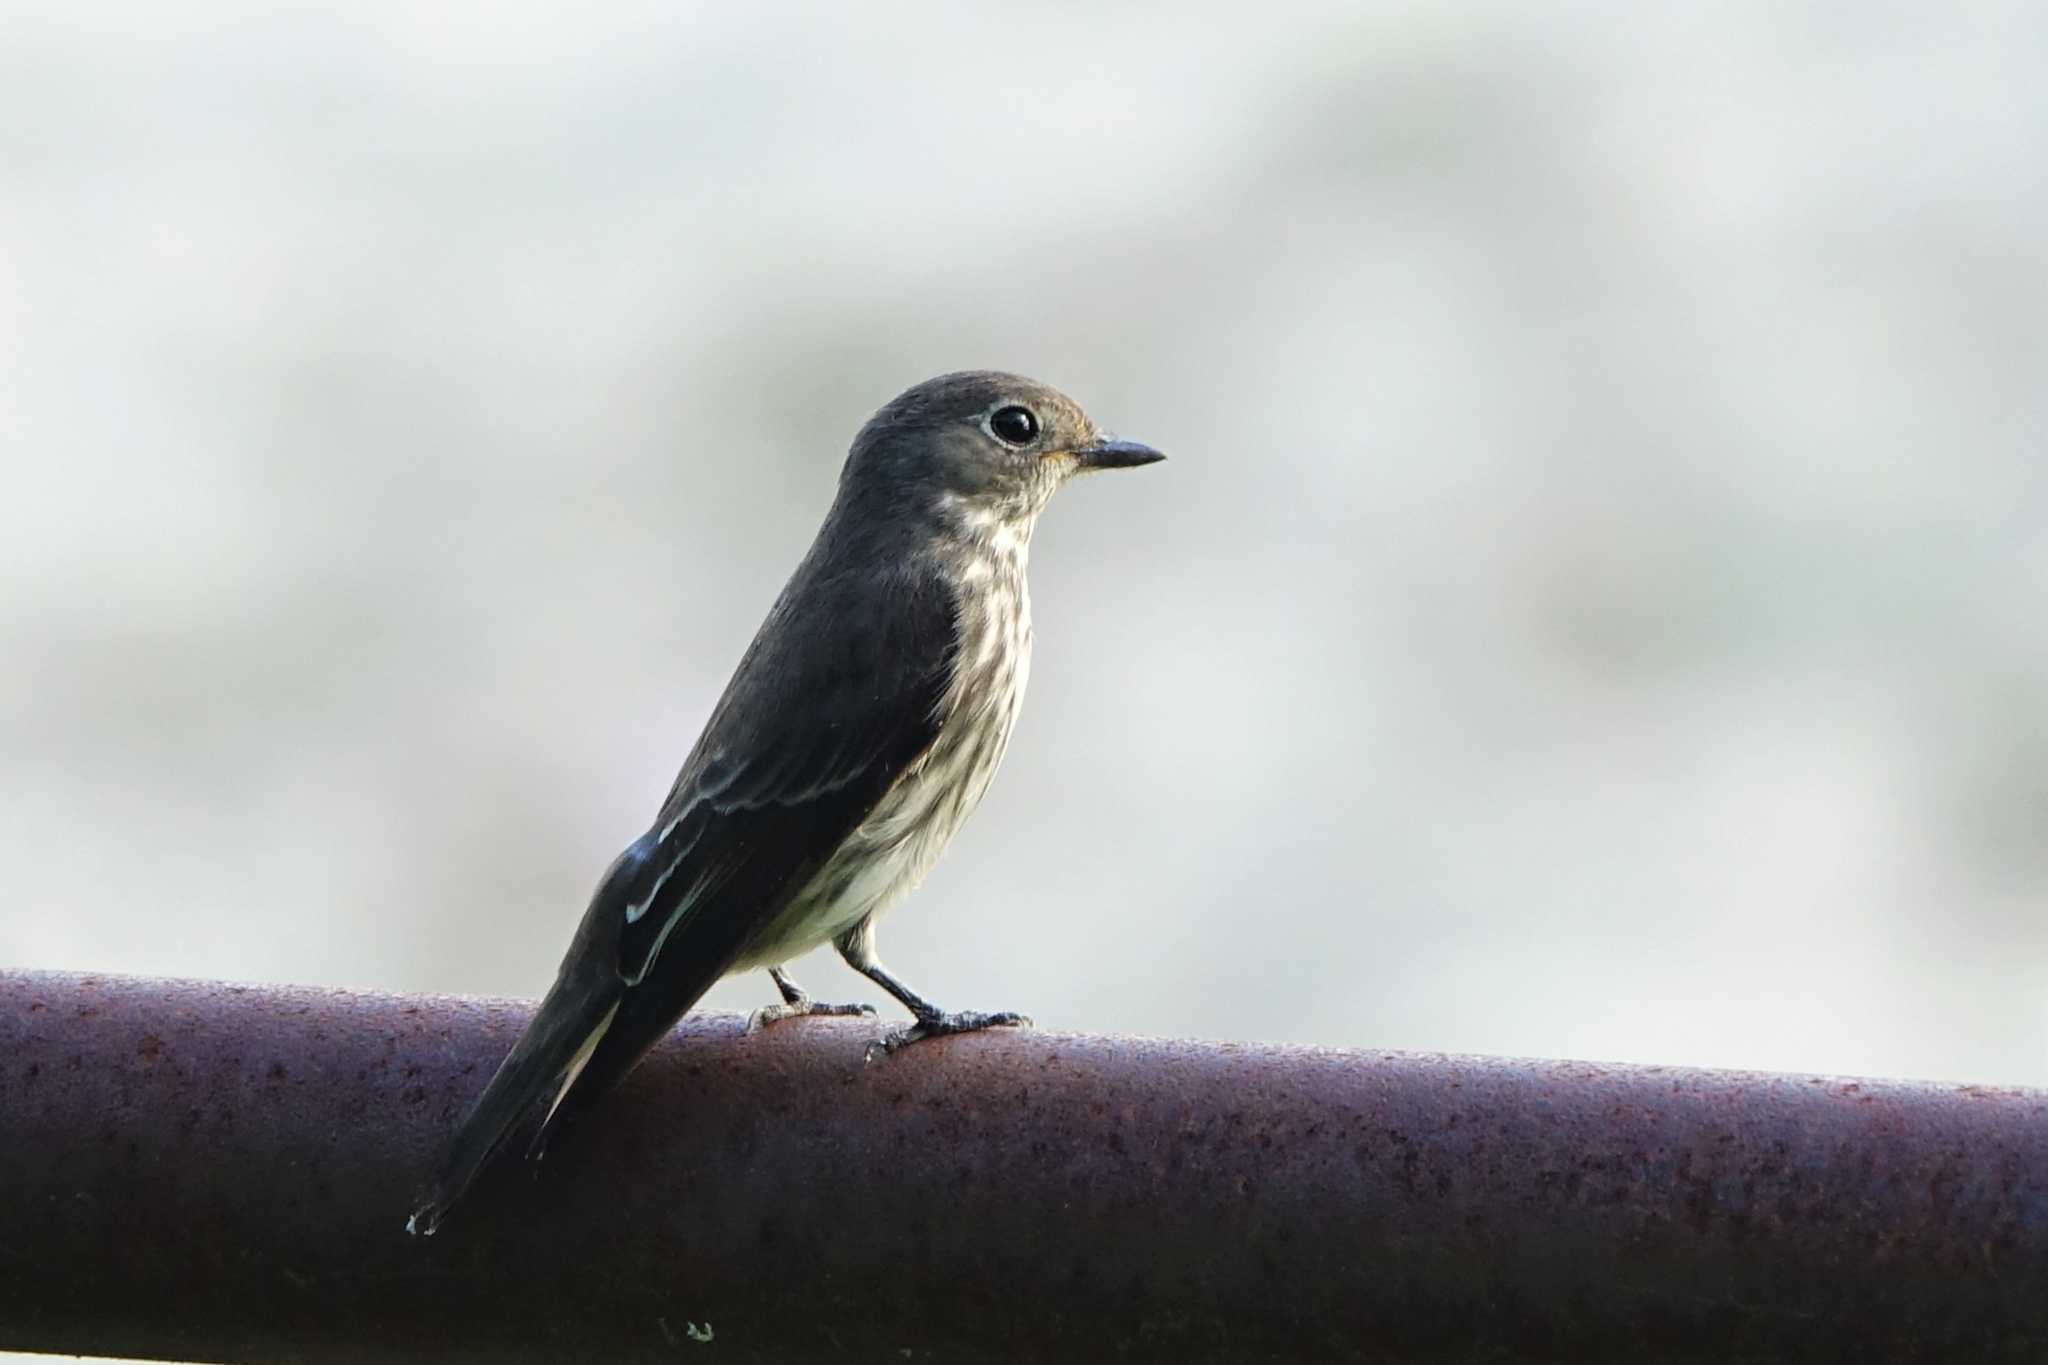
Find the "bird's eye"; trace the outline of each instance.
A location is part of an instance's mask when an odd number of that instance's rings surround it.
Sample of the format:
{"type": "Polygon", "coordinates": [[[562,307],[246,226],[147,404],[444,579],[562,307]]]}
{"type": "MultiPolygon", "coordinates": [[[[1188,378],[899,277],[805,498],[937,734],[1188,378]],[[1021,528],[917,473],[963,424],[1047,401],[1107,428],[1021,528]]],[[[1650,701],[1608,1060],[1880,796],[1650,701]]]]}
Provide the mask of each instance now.
{"type": "Polygon", "coordinates": [[[1030,444],[1038,435],[1039,425],[1035,415],[1028,409],[1021,406],[1009,406],[996,411],[989,419],[990,430],[999,438],[1012,446],[1022,446],[1030,444]]]}

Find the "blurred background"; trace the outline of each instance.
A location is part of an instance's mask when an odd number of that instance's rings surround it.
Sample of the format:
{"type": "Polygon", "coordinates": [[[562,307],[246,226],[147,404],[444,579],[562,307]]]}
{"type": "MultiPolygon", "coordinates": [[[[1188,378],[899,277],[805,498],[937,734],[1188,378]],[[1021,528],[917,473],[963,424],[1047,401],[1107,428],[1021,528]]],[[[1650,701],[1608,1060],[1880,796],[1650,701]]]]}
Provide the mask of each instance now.
{"type": "MultiPolygon", "coordinates": [[[[1033,689],[1001,780],[935,875],[882,929],[886,960],[943,1005],[1029,1010],[1043,1027],[2048,1084],[2048,38],[2042,7],[1403,5],[1181,9],[494,5],[488,11],[362,0],[329,12],[254,4],[0,6],[0,961],[6,965],[531,996],[545,987],[599,871],[642,828],[830,498],[847,439],[878,404],[933,372],[989,365],[1043,377],[1172,461],[1063,493],[1036,537],[1033,689]]],[[[826,954],[794,971],[819,997],[879,998],[826,954]]],[[[743,1010],[773,998],[764,974],[722,984],[708,1003],[743,1010]]]]}

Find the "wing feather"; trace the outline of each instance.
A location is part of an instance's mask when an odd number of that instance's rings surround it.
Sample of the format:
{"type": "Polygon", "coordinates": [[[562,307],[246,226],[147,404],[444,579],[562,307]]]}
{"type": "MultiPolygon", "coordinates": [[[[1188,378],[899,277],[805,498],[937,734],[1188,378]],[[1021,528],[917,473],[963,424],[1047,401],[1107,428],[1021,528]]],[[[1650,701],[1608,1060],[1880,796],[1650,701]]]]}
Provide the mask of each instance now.
{"type": "Polygon", "coordinates": [[[740,668],[631,866],[622,858],[624,918],[616,942],[618,975],[630,986],[644,980],[661,953],[675,951],[680,932],[728,961],[740,951],[749,930],[767,923],[828,859],[936,737],[959,643],[952,593],[943,580],[905,577],[880,602],[849,592],[817,594],[794,611],[779,603],[740,668]]]}

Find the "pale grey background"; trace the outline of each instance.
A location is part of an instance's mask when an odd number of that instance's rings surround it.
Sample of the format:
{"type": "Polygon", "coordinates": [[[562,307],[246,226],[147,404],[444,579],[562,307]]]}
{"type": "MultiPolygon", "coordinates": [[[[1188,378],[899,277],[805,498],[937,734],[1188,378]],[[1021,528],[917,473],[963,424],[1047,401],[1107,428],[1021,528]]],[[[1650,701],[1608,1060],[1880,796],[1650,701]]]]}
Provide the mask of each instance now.
{"type": "MultiPolygon", "coordinates": [[[[642,826],[826,503],[851,430],[900,387],[949,367],[1008,366],[1067,387],[1109,426],[1172,452],[1168,465],[1068,489],[1043,524],[1033,557],[1039,651],[1025,716],[1001,781],[936,875],[883,929],[889,961],[946,1005],[1028,1009],[1052,1027],[2048,1084],[2048,87],[2041,6],[1401,6],[1174,10],[497,6],[473,12],[381,0],[283,16],[267,5],[5,7],[0,13],[0,962],[435,992],[538,993],[604,863],[642,826]]],[[[822,959],[797,972],[819,995],[855,995],[851,974],[822,959]]],[[[765,976],[722,985],[712,1004],[743,1009],[770,998],[765,976]]]]}

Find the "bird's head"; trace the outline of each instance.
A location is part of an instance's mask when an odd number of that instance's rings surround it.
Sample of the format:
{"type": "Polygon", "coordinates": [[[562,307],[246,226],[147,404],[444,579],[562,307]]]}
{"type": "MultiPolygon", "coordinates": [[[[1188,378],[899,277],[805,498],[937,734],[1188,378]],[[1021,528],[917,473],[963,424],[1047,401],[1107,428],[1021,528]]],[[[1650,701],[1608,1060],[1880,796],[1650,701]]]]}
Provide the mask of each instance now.
{"type": "Polygon", "coordinates": [[[1009,373],[975,371],[942,375],[911,388],[878,411],[855,437],[842,477],[842,488],[855,493],[937,509],[967,521],[1028,526],[1061,484],[1078,474],[1154,463],[1165,456],[1149,446],[1113,438],[1099,428],[1071,399],[1046,385],[1009,373]]]}

